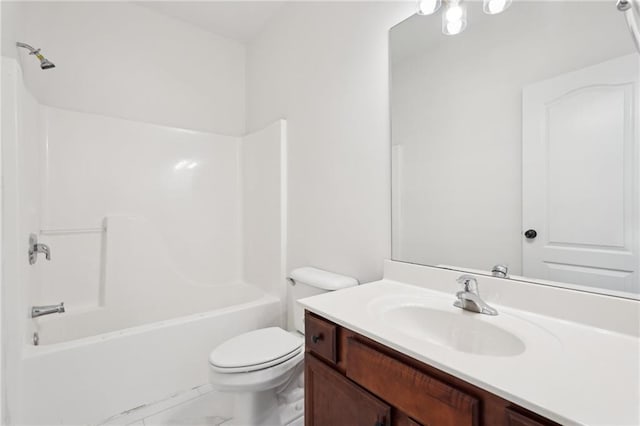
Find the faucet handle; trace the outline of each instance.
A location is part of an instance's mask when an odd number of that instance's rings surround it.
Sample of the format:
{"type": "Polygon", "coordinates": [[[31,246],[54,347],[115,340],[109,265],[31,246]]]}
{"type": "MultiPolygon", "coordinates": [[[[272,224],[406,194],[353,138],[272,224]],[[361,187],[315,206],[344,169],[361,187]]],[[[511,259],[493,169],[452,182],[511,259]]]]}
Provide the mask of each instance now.
{"type": "Polygon", "coordinates": [[[457,278],[457,283],[462,284],[465,292],[469,292],[476,293],[478,292],[478,288],[477,279],[473,276],[468,274],[464,274],[457,278]]]}
{"type": "Polygon", "coordinates": [[[50,248],[46,244],[38,243],[37,235],[33,233],[29,235],[29,240],[28,244],[29,244],[28,256],[29,264],[32,265],[36,263],[38,253],[44,253],[47,260],[51,260],[51,252],[50,248]]]}

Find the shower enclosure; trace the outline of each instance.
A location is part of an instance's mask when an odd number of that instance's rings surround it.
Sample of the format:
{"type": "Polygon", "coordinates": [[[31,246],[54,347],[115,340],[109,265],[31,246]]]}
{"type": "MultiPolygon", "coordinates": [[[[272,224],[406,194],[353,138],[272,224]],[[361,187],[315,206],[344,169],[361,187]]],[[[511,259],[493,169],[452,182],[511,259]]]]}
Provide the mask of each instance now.
{"type": "Polygon", "coordinates": [[[285,284],[284,259],[286,189],[285,184],[286,124],[282,119],[251,135],[236,137],[141,122],[48,106],[38,102],[24,83],[19,62],[4,57],[2,67],[3,281],[3,321],[7,386],[5,414],[12,424],[97,424],[116,413],[208,383],[208,352],[224,340],[251,329],[281,324],[285,284]],[[65,312],[31,318],[32,306],[64,303],[65,312]],[[49,261],[41,254],[29,260],[30,234],[49,249],[49,261]]]}

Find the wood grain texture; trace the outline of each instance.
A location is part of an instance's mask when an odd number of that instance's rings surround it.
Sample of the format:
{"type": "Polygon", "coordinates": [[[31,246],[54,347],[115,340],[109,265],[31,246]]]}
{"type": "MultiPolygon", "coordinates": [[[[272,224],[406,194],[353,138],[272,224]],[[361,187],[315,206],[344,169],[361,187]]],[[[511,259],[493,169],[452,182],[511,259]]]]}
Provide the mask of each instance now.
{"type": "Polygon", "coordinates": [[[508,407],[505,411],[505,421],[507,426],[545,426],[550,425],[544,419],[537,416],[534,419],[533,415],[525,415],[518,412],[508,407]]]}
{"type": "Polygon", "coordinates": [[[305,359],[305,426],[391,426],[391,407],[367,392],[328,366],[308,352],[305,359]]]}
{"type": "Polygon", "coordinates": [[[348,357],[347,377],[424,425],[435,426],[477,426],[479,418],[479,400],[453,387],[395,359],[375,350],[353,338],[348,340],[347,358],[348,357]]]}
{"type": "Polygon", "coordinates": [[[327,361],[333,363],[337,363],[336,330],[336,325],[321,318],[307,314],[305,317],[305,344],[307,349],[311,352],[327,361]]]}
{"type": "Polygon", "coordinates": [[[408,426],[423,426],[414,420],[410,418],[409,418],[407,422],[408,426]]]}

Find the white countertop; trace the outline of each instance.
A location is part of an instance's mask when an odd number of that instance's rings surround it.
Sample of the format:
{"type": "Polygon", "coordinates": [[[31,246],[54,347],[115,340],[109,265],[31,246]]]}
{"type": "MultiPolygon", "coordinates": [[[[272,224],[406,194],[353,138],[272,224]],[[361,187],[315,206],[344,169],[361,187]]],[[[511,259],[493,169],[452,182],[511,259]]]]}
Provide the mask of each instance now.
{"type": "Polygon", "coordinates": [[[303,299],[299,303],[307,309],[336,323],[493,393],[543,416],[565,425],[604,425],[609,426],[640,425],[640,341],[637,337],[494,304],[500,315],[493,316],[471,313],[452,307],[455,295],[392,281],[387,279],[353,288],[303,299]],[[524,352],[511,356],[479,355],[460,351],[434,343],[415,334],[400,331],[380,314],[379,306],[395,298],[398,303],[411,299],[421,300],[444,310],[463,315],[477,315],[478,320],[487,322],[517,335],[525,344],[524,352]]]}

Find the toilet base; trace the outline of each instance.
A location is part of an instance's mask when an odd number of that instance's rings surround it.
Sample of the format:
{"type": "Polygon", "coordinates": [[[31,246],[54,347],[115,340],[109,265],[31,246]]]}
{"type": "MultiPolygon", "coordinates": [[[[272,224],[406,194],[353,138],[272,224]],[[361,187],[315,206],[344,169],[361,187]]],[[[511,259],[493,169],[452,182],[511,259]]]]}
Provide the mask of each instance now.
{"type": "Polygon", "coordinates": [[[233,418],[227,424],[235,426],[281,426],[281,422],[278,403],[275,390],[265,390],[267,391],[235,393],[234,400],[233,418]]]}

